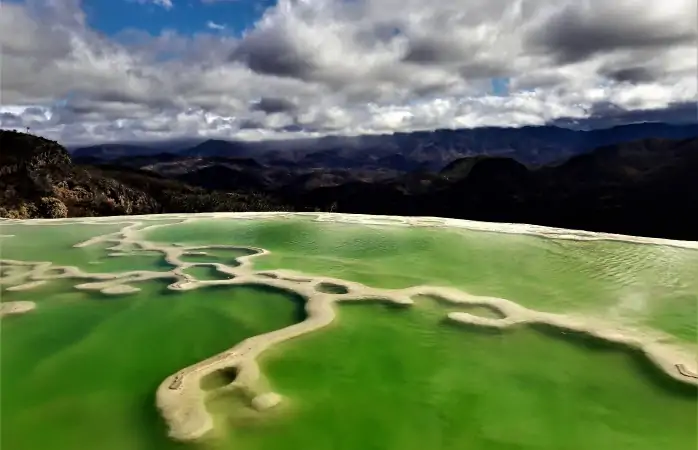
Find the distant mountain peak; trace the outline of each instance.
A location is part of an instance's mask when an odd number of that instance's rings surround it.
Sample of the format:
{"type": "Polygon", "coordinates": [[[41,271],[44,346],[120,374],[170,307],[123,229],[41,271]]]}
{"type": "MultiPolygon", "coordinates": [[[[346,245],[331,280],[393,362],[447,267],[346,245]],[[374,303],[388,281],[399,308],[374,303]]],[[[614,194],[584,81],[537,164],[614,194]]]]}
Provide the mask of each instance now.
{"type": "MultiPolygon", "coordinates": [[[[251,142],[210,139],[173,153],[183,156],[208,157],[252,158],[263,164],[285,165],[312,168],[366,168],[411,171],[419,167],[437,171],[459,158],[480,155],[510,157],[528,165],[542,165],[565,160],[572,156],[601,146],[654,137],[659,138],[680,139],[698,136],[698,124],[678,125],[660,123],[623,124],[610,128],[585,131],[574,130],[553,125],[514,127],[486,127],[467,129],[445,129],[352,137],[332,136],[294,141],[269,141],[251,142]]],[[[107,160],[132,155],[153,155],[163,151],[163,146],[153,147],[152,143],[142,147],[120,144],[99,145],[75,150],[75,156],[91,156],[107,160]]]]}

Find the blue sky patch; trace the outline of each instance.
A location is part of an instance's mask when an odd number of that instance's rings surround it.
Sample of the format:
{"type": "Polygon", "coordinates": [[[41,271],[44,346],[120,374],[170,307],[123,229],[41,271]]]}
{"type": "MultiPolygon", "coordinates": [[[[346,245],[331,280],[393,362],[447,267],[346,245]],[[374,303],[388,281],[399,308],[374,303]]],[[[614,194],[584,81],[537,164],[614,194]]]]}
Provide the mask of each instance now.
{"type": "Polygon", "coordinates": [[[498,96],[508,96],[510,88],[510,78],[493,78],[491,81],[491,86],[492,94],[498,96]]]}
{"type": "Polygon", "coordinates": [[[166,30],[173,30],[184,35],[190,35],[202,32],[220,32],[238,36],[246,29],[250,28],[262,15],[266,9],[276,4],[276,0],[222,0],[205,2],[201,0],[171,0],[173,8],[167,8],[152,0],[83,0],[83,6],[90,26],[108,36],[112,36],[129,29],[138,29],[157,36],[166,30]]]}

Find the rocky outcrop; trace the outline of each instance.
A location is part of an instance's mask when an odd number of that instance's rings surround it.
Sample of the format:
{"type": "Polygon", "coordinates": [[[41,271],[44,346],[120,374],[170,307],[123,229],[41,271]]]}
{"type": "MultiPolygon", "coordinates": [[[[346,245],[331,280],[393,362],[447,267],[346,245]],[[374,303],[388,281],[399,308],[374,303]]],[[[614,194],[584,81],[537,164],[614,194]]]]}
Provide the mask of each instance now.
{"type": "Polygon", "coordinates": [[[192,187],[180,181],[163,178],[153,173],[125,167],[74,165],[65,148],[53,141],[24,133],[0,130],[0,217],[23,219],[32,218],[50,218],[144,214],[171,212],[192,212],[280,210],[289,209],[261,193],[249,193],[241,194],[211,191],[198,187],[192,187]]]}

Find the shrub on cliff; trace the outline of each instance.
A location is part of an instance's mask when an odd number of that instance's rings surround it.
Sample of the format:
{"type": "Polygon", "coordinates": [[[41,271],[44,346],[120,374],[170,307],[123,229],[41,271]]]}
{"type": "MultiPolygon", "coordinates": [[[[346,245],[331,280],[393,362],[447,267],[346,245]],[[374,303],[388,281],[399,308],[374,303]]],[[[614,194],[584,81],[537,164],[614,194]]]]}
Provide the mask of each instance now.
{"type": "Polygon", "coordinates": [[[53,197],[42,197],[39,204],[39,213],[42,217],[49,218],[66,218],[68,215],[68,208],[62,201],[57,198],[53,197]]]}

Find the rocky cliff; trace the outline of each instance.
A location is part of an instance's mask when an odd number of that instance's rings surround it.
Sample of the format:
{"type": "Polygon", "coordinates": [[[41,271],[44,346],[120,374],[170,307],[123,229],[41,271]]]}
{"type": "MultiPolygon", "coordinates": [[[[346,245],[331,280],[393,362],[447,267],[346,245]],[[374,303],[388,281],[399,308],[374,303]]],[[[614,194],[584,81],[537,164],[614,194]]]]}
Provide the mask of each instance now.
{"type": "Polygon", "coordinates": [[[125,167],[74,165],[65,148],[53,141],[20,132],[0,130],[0,217],[25,219],[30,218],[50,218],[115,215],[148,214],[170,212],[234,211],[287,209],[287,207],[260,193],[226,193],[190,186],[177,180],[170,180],[152,173],[125,167]]]}

